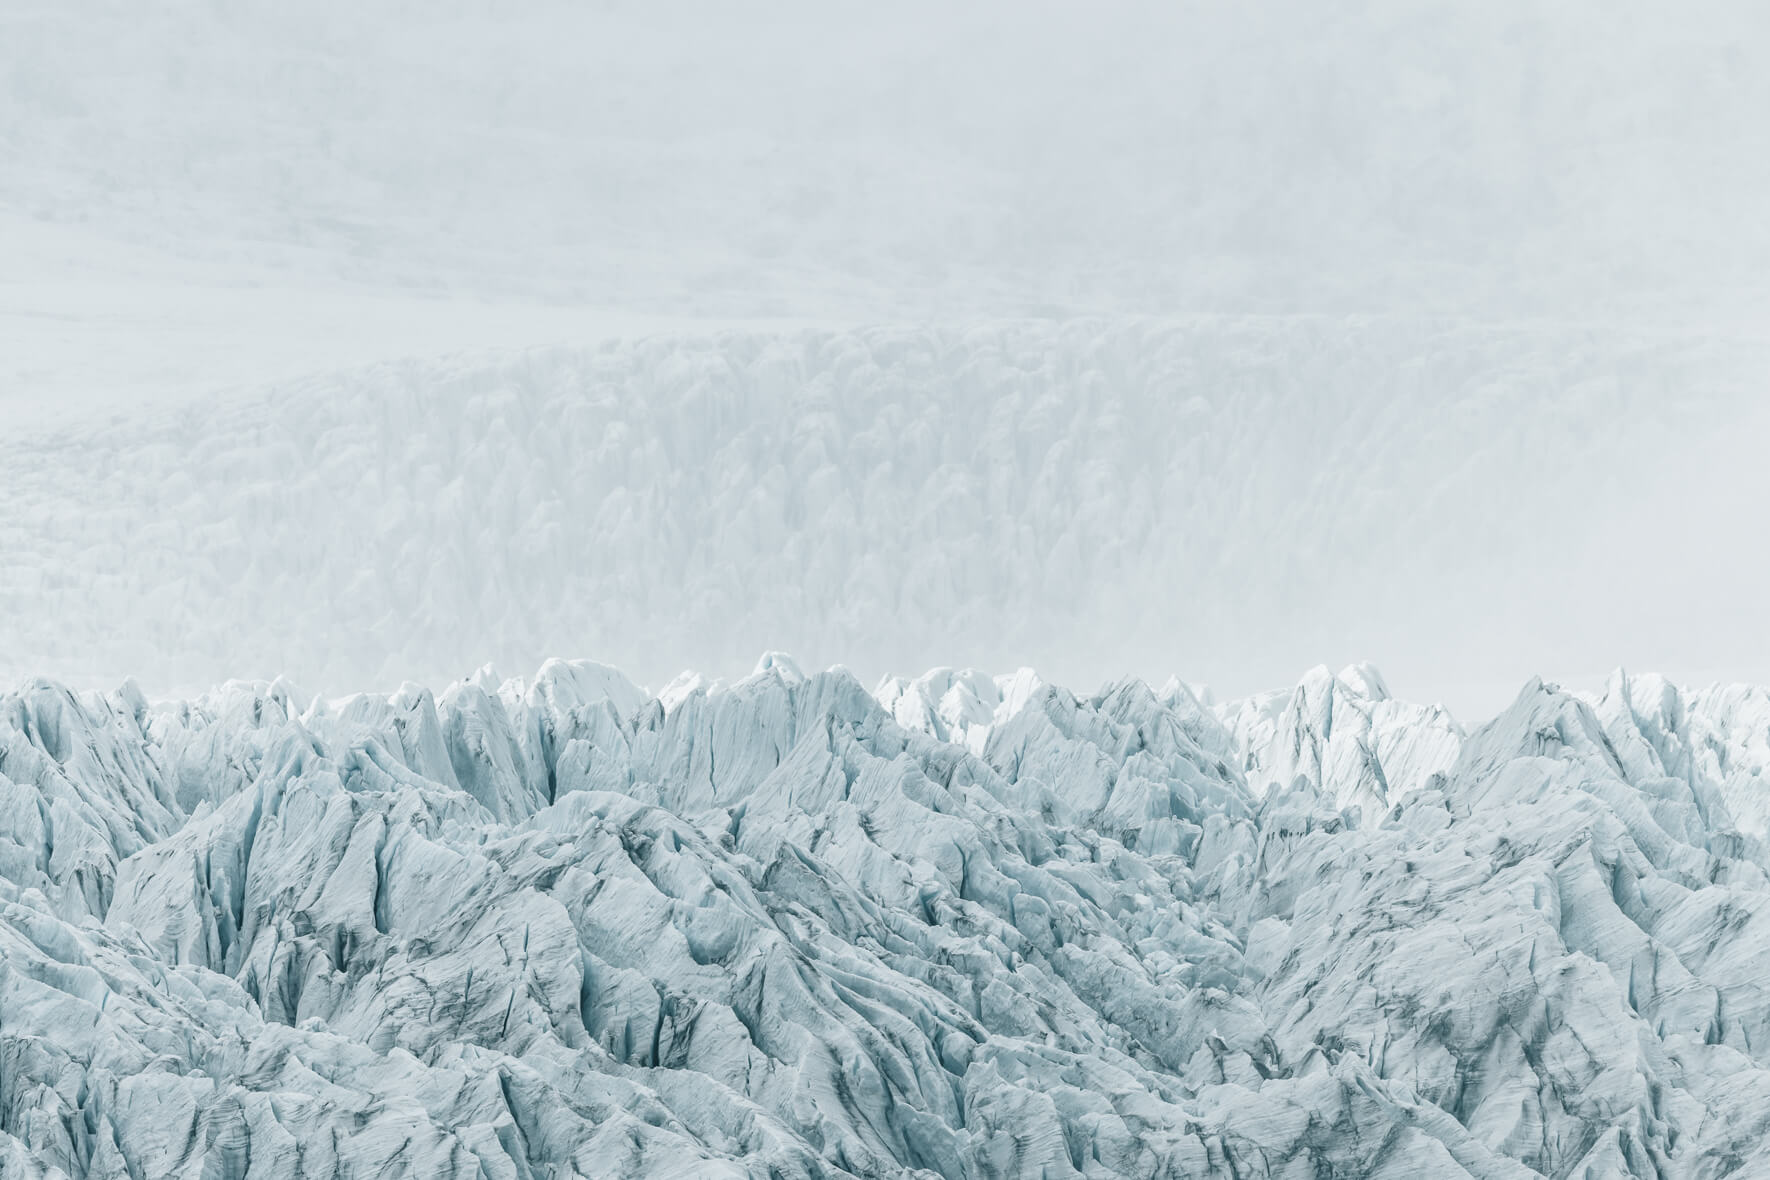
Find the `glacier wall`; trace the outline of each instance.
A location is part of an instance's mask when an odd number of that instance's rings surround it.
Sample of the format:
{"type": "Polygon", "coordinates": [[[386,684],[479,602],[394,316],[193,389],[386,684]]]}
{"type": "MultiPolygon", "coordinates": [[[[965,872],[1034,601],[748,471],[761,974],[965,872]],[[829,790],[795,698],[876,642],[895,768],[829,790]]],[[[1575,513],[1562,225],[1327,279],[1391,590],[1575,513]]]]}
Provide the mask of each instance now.
{"type": "Polygon", "coordinates": [[[7,1176],[317,1176],[1709,1176],[1757,1174],[1770,1136],[1770,864],[1762,774],[1770,753],[1770,693],[1746,686],[1694,692],[1622,672],[1589,697],[1532,681],[1497,720],[1468,733],[1439,709],[1395,701],[1373,668],[1312,672],[1293,690],[1218,704],[1186,684],[1124,681],[1082,698],[1027,671],[999,678],[947,668],[865,689],[841,668],[811,675],[776,655],[735,683],[683,677],[654,698],[605,665],[551,661],[531,680],[472,679],[430,691],[311,700],[287,682],[233,682],[189,701],[149,703],[132,682],[103,696],[32,680],[0,701],[0,1166],[7,1176]]]}
{"type": "Polygon", "coordinates": [[[1770,354],[1751,340],[1672,338],[1566,326],[1488,326],[1417,318],[1197,317],[667,334],[606,344],[381,364],[185,404],[137,406],[56,429],[0,431],[9,509],[0,518],[0,676],[50,674],[87,688],[135,677],[154,695],[191,694],[231,676],[287,676],[336,690],[382,688],[410,678],[437,688],[483,663],[533,668],[547,657],[595,652],[655,687],[689,665],[732,678],[769,647],[847,664],[868,682],[887,671],[948,661],[990,668],[1029,662],[1071,684],[1131,671],[1155,681],[1177,666],[1239,694],[1285,680],[1297,660],[1367,655],[1467,716],[1488,716],[1506,702],[1519,668],[1600,670],[1619,659],[1696,677],[1737,664],[1764,619],[1750,591],[1763,561],[1739,536],[1770,486],[1756,457],[1770,354]],[[1477,696],[1462,681],[1498,683],[1477,696]]]}

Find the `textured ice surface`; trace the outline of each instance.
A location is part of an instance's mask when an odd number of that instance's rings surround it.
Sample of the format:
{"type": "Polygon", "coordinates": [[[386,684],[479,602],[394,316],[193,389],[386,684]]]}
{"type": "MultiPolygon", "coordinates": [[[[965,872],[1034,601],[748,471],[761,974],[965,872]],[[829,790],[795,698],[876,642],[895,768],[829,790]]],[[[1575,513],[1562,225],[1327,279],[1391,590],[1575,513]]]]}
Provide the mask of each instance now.
{"type": "Polygon", "coordinates": [[[548,656],[595,653],[657,686],[688,665],[733,679],[765,648],[784,647],[819,665],[841,659],[864,678],[941,661],[996,668],[1034,660],[1046,675],[1075,684],[1132,671],[1154,679],[1175,666],[1243,693],[1290,677],[1297,659],[1371,653],[1401,682],[1498,679],[1505,685],[1457,711],[1488,716],[1509,698],[1515,668],[1601,669],[1619,657],[1717,668],[1748,657],[1765,624],[1752,590],[1759,551],[1737,541],[1756,521],[1750,489],[1770,486],[1759,459],[1770,346],[1558,327],[1495,327],[1407,318],[1196,318],[690,334],[345,370],[169,411],[140,408],[56,430],[0,431],[7,506],[0,525],[0,676],[50,674],[88,688],[135,676],[153,694],[188,693],[238,674],[365,690],[410,678],[437,688],[482,663],[531,668],[548,656]],[[1651,650],[1613,651],[1645,614],[1651,650]]]}
{"type": "Polygon", "coordinates": [[[102,697],[35,680],[0,699],[0,1169],[15,1176],[1199,1176],[1709,1176],[1761,1174],[1770,1131],[1770,892],[1761,783],[1770,695],[1741,687],[1694,692],[1623,673],[1588,699],[1533,681],[1500,718],[1469,734],[1439,710],[1396,703],[1372,668],[1311,672],[1293,691],[1219,705],[1185,685],[1125,681],[1083,698],[1027,672],[996,677],[944,669],[877,687],[772,656],[738,683],[679,681],[661,701],[603,665],[550,662],[530,682],[478,676],[444,691],[312,700],[286,682],[232,682],[193,701],[149,704],[132,684],[102,697]]]}

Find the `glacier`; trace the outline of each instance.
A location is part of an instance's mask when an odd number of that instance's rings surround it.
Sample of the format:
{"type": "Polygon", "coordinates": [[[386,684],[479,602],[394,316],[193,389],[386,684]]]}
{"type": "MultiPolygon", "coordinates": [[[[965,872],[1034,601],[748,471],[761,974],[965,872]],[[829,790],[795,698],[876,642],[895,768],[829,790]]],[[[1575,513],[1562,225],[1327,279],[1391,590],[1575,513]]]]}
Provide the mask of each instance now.
{"type": "Polygon", "coordinates": [[[1770,503],[1770,5],[1734,0],[1209,5],[681,3],[19,0],[0,13],[0,1178],[565,1177],[1770,1177],[1766,1014],[1770,637],[1761,506],[1770,503]]]}
{"type": "Polygon", "coordinates": [[[196,402],[139,404],[56,428],[0,429],[9,508],[0,519],[0,683],[47,672],[81,689],[105,689],[133,675],[153,696],[194,695],[230,677],[287,677],[336,692],[448,681],[481,664],[531,669],[560,652],[591,652],[653,685],[688,667],[735,679],[767,648],[851,667],[863,681],[944,662],[999,668],[1031,663],[1069,684],[1135,672],[1155,682],[1178,665],[1239,695],[1286,681],[1301,662],[1369,656],[1467,716],[1497,713],[1526,667],[1587,688],[1615,661],[1657,667],[1690,680],[1766,680],[1752,653],[1770,648],[1756,599],[1760,553],[1737,542],[1770,494],[1759,441],[1770,436],[1770,349],[1754,339],[1665,339],[1641,330],[1384,318],[1214,316],[657,333],[590,344],[407,359],[240,387],[196,402]],[[1675,645],[1641,622],[1677,618],[1675,645]]]}
{"type": "Polygon", "coordinates": [[[1293,689],[1223,702],[1188,682],[1123,680],[1083,697],[1026,670],[999,676],[946,667],[865,687],[842,667],[811,673],[776,653],[736,682],[686,675],[653,696],[610,666],[553,660],[527,680],[482,671],[445,689],[314,698],[286,681],[233,681],[188,700],[150,701],[132,681],[104,694],[31,679],[0,698],[0,1170],[6,1177],[615,1177],[1749,1176],[1770,1174],[1770,795],[1770,691],[1740,685],[1698,691],[1622,671],[1588,694],[1533,680],[1488,724],[1468,730],[1441,708],[1398,701],[1372,666],[1310,671],[1293,689]]]}

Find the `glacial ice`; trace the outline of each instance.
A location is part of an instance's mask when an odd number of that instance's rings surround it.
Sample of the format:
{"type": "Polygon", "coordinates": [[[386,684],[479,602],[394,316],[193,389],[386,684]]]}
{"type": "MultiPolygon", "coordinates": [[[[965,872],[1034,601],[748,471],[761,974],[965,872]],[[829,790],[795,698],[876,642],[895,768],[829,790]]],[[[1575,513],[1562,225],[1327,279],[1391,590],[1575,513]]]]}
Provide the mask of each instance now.
{"type": "MultiPolygon", "coordinates": [[[[1742,590],[1757,579],[1738,537],[1759,497],[1732,477],[1756,472],[1770,350],[1753,340],[1661,339],[1633,329],[1379,318],[1198,316],[673,333],[577,346],[389,361],[172,405],[148,403],[53,430],[0,430],[9,509],[0,521],[0,683],[47,671],[87,689],[135,676],[156,695],[192,695],[230,676],[286,676],[334,691],[448,681],[483,662],[527,669],[558,653],[591,651],[655,686],[687,666],[735,680],[763,648],[787,647],[819,667],[840,659],[865,681],[947,660],[1001,669],[1025,660],[1070,683],[1128,672],[1157,677],[1173,654],[1240,694],[1290,676],[1297,650],[1416,659],[1415,674],[1501,681],[1461,711],[1495,713],[1513,689],[1511,668],[1601,668],[1631,623],[1602,613],[1622,561],[1661,529],[1655,579],[1633,579],[1645,602],[1685,618],[1692,593],[1713,605],[1677,649],[1692,669],[1731,667],[1762,615],[1742,590]],[[1544,505],[1578,505],[1578,528],[1545,527],[1544,505]]],[[[1379,752],[1386,774],[1438,766],[1423,750],[1379,752]]]]}
{"type": "Polygon", "coordinates": [[[1441,710],[1396,702],[1370,667],[1311,671],[1294,690],[1220,704],[1176,679],[1158,690],[1130,679],[1083,698],[1028,671],[998,677],[947,668],[865,689],[841,668],[813,674],[774,654],[735,684],[685,678],[656,698],[604,665],[552,660],[529,681],[481,673],[446,690],[313,699],[286,682],[230,682],[194,700],[150,703],[132,683],[100,696],[37,679],[0,698],[0,1166],[6,1177],[536,1176],[1740,1176],[1764,1174],[1770,1119],[1770,861],[1762,791],[1770,695],[1751,687],[1695,691],[1621,672],[1588,698],[1533,681],[1498,719],[1469,733],[1441,710]]]}

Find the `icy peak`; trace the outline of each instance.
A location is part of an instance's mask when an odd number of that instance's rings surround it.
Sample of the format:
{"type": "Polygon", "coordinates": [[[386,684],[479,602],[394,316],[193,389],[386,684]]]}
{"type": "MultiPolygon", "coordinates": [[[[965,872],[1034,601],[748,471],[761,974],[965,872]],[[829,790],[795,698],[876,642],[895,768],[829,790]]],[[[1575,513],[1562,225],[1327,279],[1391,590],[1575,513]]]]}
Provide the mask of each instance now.
{"type": "Polygon", "coordinates": [[[193,701],[141,705],[135,692],[81,698],[46,680],[0,698],[0,1027],[17,1043],[0,1108],[0,1165],[10,1174],[168,1175],[199,1159],[224,1172],[236,1144],[271,1173],[377,1171],[397,1156],[422,1174],[511,1175],[556,1171],[823,1177],[1184,1174],[1701,1175],[1760,1150],[1770,1133],[1770,1008],[1756,983],[1770,967],[1770,849],[1733,823],[1733,799],[1763,799],[1763,692],[1671,689],[1623,676],[1593,702],[1533,681],[1504,715],[1465,738],[1440,710],[1391,699],[1376,675],[1308,673],[1295,688],[1207,710],[1191,693],[1123,680],[1085,698],[1036,678],[940,668],[866,692],[841,669],[809,675],[775,655],[737,684],[680,679],[655,700],[602,664],[549,662],[530,681],[474,676],[436,695],[414,685],[291,708],[271,686],[237,683],[193,701]]]}
{"type": "Polygon", "coordinates": [[[796,684],[804,682],[807,678],[797,662],[788,654],[778,651],[770,651],[764,653],[759,659],[751,675],[755,677],[774,676],[788,684],[796,684]]]}

